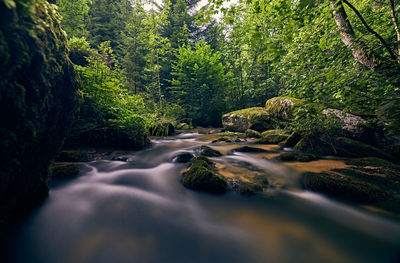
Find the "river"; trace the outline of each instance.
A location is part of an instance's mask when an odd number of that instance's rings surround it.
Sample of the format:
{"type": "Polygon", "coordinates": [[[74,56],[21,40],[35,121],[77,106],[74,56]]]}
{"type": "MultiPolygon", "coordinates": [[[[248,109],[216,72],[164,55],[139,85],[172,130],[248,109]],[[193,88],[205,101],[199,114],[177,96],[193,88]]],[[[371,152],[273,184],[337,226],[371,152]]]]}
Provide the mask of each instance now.
{"type": "MultiPolygon", "coordinates": [[[[37,211],[21,225],[9,244],[10,261],[15,262],[65,263],[138,262],[284,262],[309,263],[315,262],[334,263],[357,262],[400,262],[400,221],[390,217],[328,198],[322,195],[302,190],[300,168],[294,168],[262,158],[261,154],[233,152],[229,150],[239,146],[252,144],[247,142],[211,144],[227,155],[213,159],[221,169],[233,176],[245,176],[264,172],[271,186],[260,195],[252,196],[243,196],[233,192],[222,195],[213,195],[191,191],[180,184],[181,172],[188,165],[172,162],[179,152],[193,152],[201,145],[210,144],[212,136],[195,133],[186,133],[171,137],[152,140],[152,147],[141,151],[125,153],[128,161],[99,160],[84,164],[79,177],[65,181],[53,182],[49,197],[37,211]]],[[[258,146],[267,149],[273,146],[258,146]]]]}

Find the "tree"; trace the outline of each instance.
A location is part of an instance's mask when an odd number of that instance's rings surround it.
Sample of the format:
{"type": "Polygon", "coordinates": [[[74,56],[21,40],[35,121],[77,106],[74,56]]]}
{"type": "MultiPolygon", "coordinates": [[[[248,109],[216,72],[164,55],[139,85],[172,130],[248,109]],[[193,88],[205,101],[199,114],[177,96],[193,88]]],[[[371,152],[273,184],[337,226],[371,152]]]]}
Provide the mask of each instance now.
{"type": "Polygon", "coordinates": [[[224,102],[224,94],[225,82],[224,67],[220,62],[221,56],[219,52],[213,52],[209,45],[205,44],[204,41],[196,44],[194,48],[188,45],[180,47],[177,54],[177,60],[174,64],[172,74],[174,77],[171,90],[174,98],[184,108],[187,113],[189,118],[193,120],[194,124],[207,126],[208,125],[220,125],[220,117],[225,107],[224,102]]]}
{"type": "Polygon", "coordinates": [[[89,7],[93,0],[57,0],[57,4],[59,8],[59,11],[62,17],[62,28],[66,31],[69,38],[74,37],[87,37],[87,31],[85,25],[89,10],[89,7]]]}

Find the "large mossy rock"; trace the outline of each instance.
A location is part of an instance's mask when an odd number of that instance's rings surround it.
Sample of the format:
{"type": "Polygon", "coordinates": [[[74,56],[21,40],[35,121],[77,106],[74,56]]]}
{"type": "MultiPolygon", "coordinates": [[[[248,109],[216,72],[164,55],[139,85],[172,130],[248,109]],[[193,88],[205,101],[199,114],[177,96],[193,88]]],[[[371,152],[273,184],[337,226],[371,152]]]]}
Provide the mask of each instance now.
{"type": "Polygon", "coordinates": [[[271,128],[270,119],[269,115],[264,108],[260,107],[252,107],[254,108],[249,108],[236,111],[225,114],[222,117],[222,123],[224,128],[229,131],[244,132],[249,129],[256,130],[254,131],[262,132],[271,128]]]}
{"type": "Polygon", "coordinates": [[[363,204],[372,204],[384,210],[400,214],[400,165],[379,158],[371,157],[366,158],[350,159],[345,162],[350,166],[346,168],[332,170],[327,172],[319,173],[309,173],[305,174],[305,185],[307,189],[323,193],[338,198],[363,204]]]}
{"type": "Polygon", "coordinates": [[[340,136],[352,138],[363,138],[370,137],[370,133],[372,133],[371,129],[367,128],[367,121],[361,117],[353,114],[343,112],[343,111],[335,109],[326,109],[322,111],[322,114],[329,118],[332,118],[336,122],[339,127],[338,128],[337,136],[340,136]]]}
{"type": "Polygon", "coordinates": [[[213,165],[212,161],[205,157],[201,156],[196,158],[191,162],[190,167],[188,171],[184,173],[182,181],[183,185],[188,188],[193,190],[212,193],[218,194],[225,193],[228,187],[226,180],[222,177],[216,174],[213,169],[213,165]]]}
{"type": "Polygon", "coordinates": [[[393,159],[393,157],[379,149],[372,146],[359,141],[343,137],[331,138],[322,136],[320,137],[313,137],[309,136],[303,138],[298,142],[294,148],[300,151],[312,153],[320,155],[333,155],[345,157],[376,157],[391,160],[393,159]]]}
{"type": "Polygon", "coordinates": [[[24,1],[7,1],[10,7],[6,6],[4,1],[0,2],[0,130],[1,137],[0,148],[0,221],[5,222],[13,220],[20,217],[43,200],[48,195],[49,166],[51,161],[60,149],[64,139],[68,133],[72,122],[76,105],[76,92],[78,81],[74,71],[73,66],[68,57],[67,40],[66,36],[60,25],[60,17],[57,12],[56,6],[45,0],[28,0],[24,1]]]}
{"type": "Polygon", "coordinates": [[[305,104],[305,101],[301,99],[294,98],[288,97],[276,97],[269,99],[266,103],[265,108],[266,112],[271,116],[278,119],[279,120],[286,120],[291,118],[296,108],[297,108],[305,104]]]}
{"type": "Polygon", "coordinates": [[[347,176],[337,172],[324,172],[322,173],[307,173],[305,181],[306,188],[310,190],[324,193],[332,196],[338,198],[354,202],[367,203],[375,203],[389,200],[391,198],[388,192],[373,183],[347,176]]]}
{"type": "Polygon", "coordinates": [[[277,144],[287,140],[291,134],[291,132],[287,130],[277,129],[275,130],[270,130],[266,131],[261,134],[261,138],[256,141],[256,143],[265,144],[277,144]]]}

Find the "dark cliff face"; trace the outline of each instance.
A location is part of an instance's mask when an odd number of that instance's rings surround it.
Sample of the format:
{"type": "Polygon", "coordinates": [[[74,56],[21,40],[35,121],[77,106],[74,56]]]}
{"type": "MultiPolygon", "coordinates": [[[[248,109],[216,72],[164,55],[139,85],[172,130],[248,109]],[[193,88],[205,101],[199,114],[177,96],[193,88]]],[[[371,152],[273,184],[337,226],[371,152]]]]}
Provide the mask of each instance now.
{"type": "Polygon", "coordinates": [[[71,126],[76,105],[75,99],[78,82],[72,64],[68,58],[66,36],[60,25],[56,7],[45,0],[15,0],[13,5],[6,6],[2,0],[0,4],[0,175],[0,226],[10,223],[39,203],[47,196],[49,175],[48,168],[51,161],[60,148],[71,126]]]}

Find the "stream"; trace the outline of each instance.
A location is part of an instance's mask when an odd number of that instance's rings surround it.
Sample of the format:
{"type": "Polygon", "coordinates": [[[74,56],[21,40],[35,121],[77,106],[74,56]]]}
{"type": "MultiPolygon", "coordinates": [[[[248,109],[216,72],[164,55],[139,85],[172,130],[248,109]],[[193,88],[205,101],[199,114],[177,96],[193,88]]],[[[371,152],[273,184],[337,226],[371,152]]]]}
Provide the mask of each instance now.
{"type": "Polygon", "coordinates": [[[79,177],[65,181],[53,182],[49,197],[20,227],[9,244],[10,261],[15,262],[65,263],[138,262],[250,262],[293,262],[300,263],[321,262],[328,263],[363,262],[395,263],[400,261],[400,220],[374,212],[301,189],[301,172],[296,168],[266,159],[264,154],[255,153],[231,152],[236,147],[248,145],[270,149],[270,145],[255,145],[249,142],[210,144],[214,137],[206,134],[185,133],[175,136],[152,140],[152,147],[141,151],[127,153],[128,162],[100,160],[84,164],[79,177]],[[175,156],[182,152],[194,152],[200,145],[209,145],[225,154],[221,157],[212,158],[220,169],[233,176],[250,176],[265,173],[271,186],[260,195],[243,196],[233,191],[223,195],[214,195],[196,192],[184,188],[180,181],[182,171],[188,165],[173,162],[175,156]]]}

